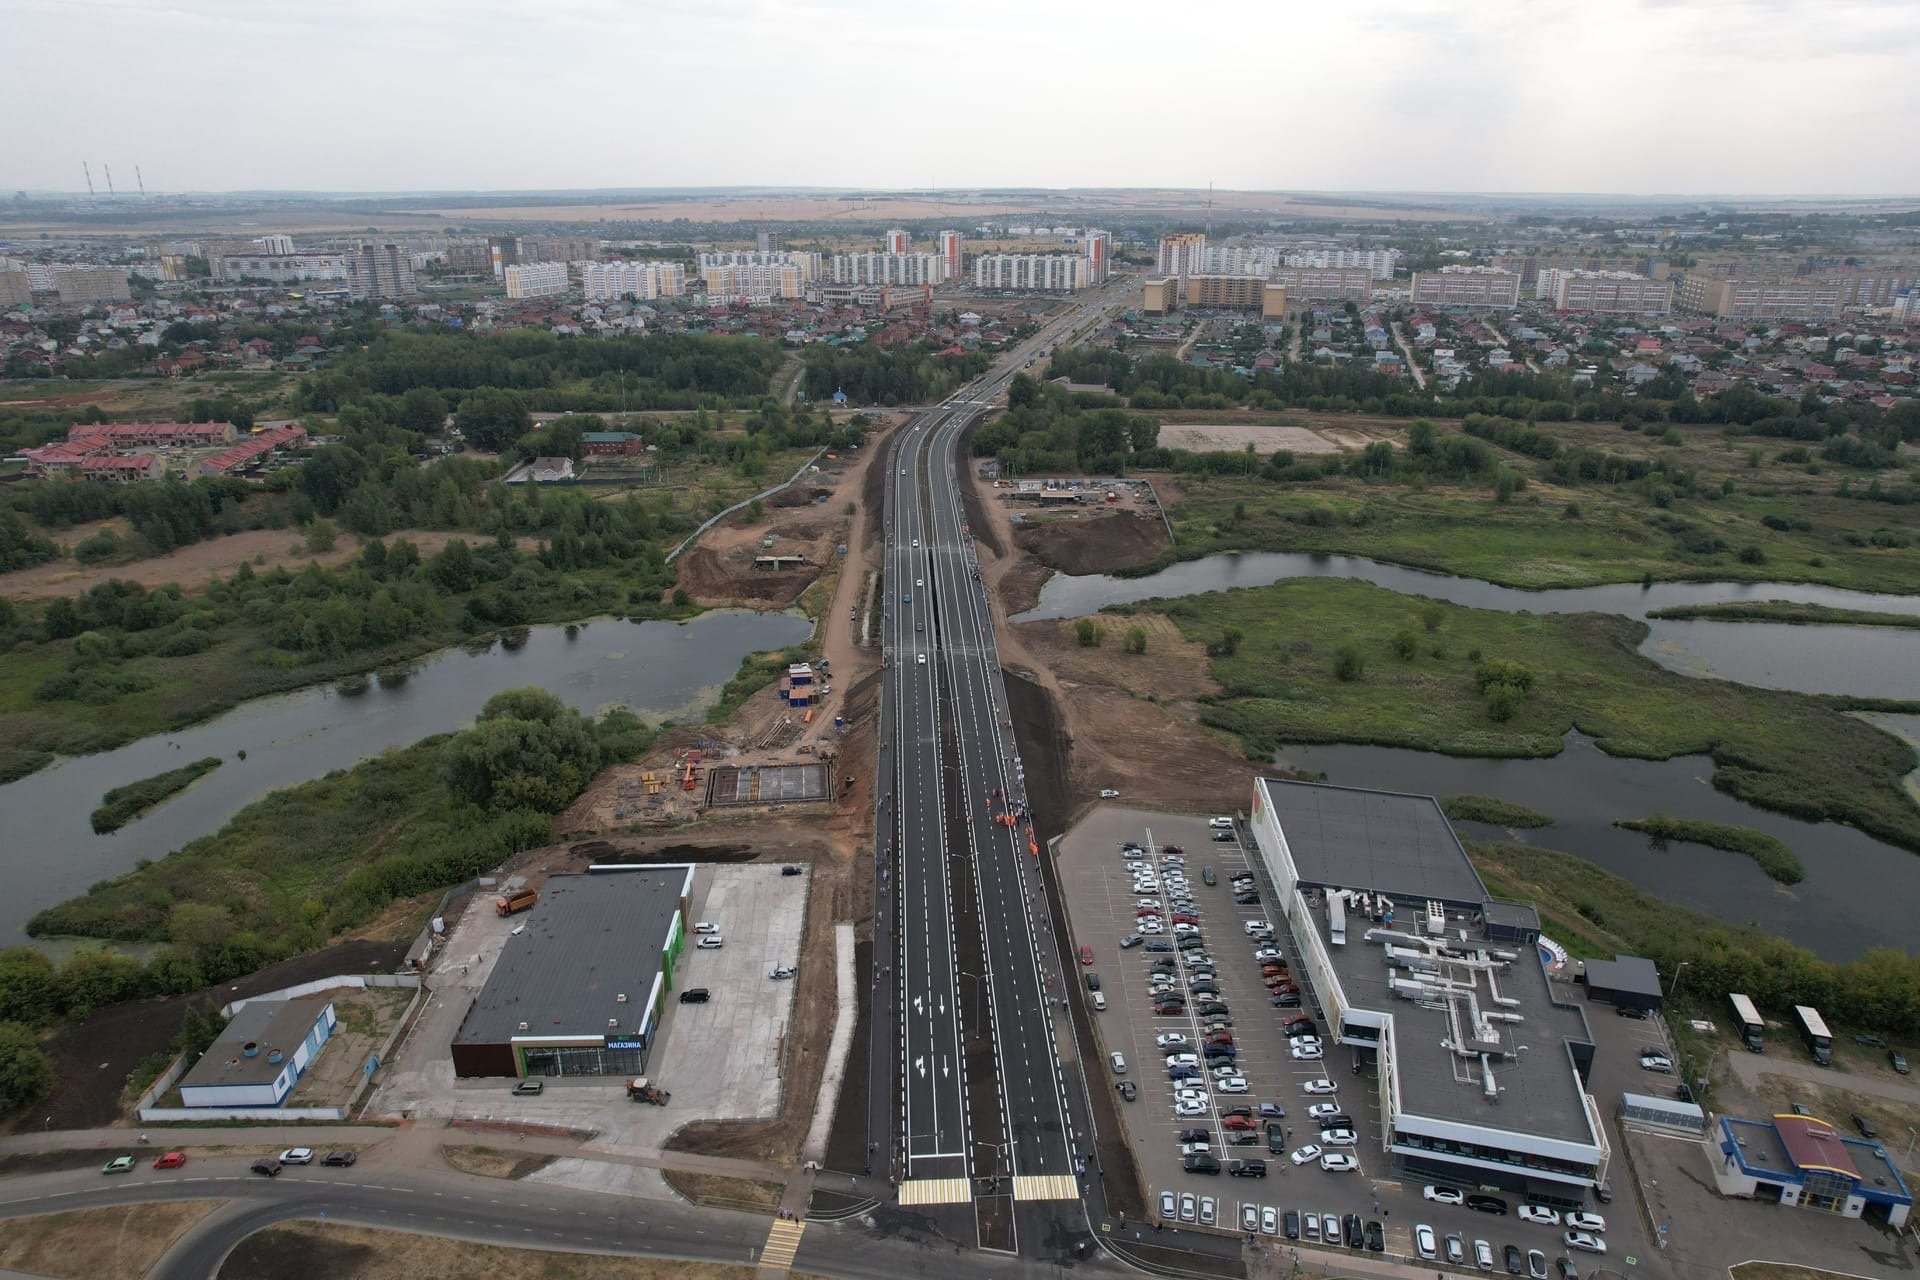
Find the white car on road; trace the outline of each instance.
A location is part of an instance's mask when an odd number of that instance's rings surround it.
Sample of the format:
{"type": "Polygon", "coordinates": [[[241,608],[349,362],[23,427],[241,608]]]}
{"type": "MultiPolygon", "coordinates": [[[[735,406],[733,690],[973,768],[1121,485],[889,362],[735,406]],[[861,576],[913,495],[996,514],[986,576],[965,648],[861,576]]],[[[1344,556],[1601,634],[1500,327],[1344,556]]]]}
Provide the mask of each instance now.
{"type": "Polygon", "coordinates": [[[1564,1232],[1563,1239],[1568,1248],[1604,1255],[1607,1251],[1604,1242],[1591,1233],[1575,1231],[1564,1232]]]}
{"type": "Polygon", "coordinates": [[[1306,1165],[1318,1159],[1322,1154],[1322,1149],[1318,1146],[1309,1144],[1301,1147],[1291,1153],[1291,1160],[1296,1165],[1306,1165]]]}
{"type": "Polygon", "coordinates": [[[1523,1221],[1540,1225],[1559,1226],[1562,1218],[1558,1212],[1548,1207],[1534,1204],[1521,1204],[1516,1211],[1516,1215],[1523,1221]]]}
{"type": "Polygon", "coordinates": [[[1593,1213],[1575,1211],[1565,1214],[1565,1225],[1574,1230],[1592,1233],[1600,1233],[1606,1231],[1606,1222],[1603,1216],[1593,1213]]]}
{"type": "Polygon", "coordinates": [[[1307,1046],[1295,1045],[1290,1051],[1291,1059],[1298,1061],[1320,1061],[1325,1057],[1319,1045],[1315,1044],[1307,1046]]]}
{"type": "Polygon", "coordinates": [[[1320,1164],[1323,1170],[1332,1172],[1349,1171],[1357,1171],[1359,1165],[1356,1157],[1347,1153],[1328,1152],[1321,1157],[1320,1164]]]}

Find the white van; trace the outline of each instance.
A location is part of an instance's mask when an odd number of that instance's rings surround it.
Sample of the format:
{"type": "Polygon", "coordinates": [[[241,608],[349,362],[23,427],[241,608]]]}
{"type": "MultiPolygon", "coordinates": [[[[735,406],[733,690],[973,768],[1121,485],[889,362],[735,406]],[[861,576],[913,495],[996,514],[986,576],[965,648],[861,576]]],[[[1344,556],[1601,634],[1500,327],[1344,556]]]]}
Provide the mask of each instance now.
{"type": "Polygon", "coordinates": [[[1126,1062],[1122,1053],[1115,1051],[1110,1054],[1110,1063],[1114,1074],[1124,1074],[1127,1069],[1126,1062]]]}
{"type": "Polygon", "coordinates": [[[1106,997],[1104,992],[1095,991],[1091,994],[1090,998],[1092,1006],[1095,1011],[1105,1011],[1107,1007],[1106,997]]]}
{"type": "Polygon", "coordinates": [[[1222,816],[1216,816],[1209,819],[1209,827],[1216,829],[1231,829],[1233,825],[1233,821],[1230,817],[1222,816]]]}

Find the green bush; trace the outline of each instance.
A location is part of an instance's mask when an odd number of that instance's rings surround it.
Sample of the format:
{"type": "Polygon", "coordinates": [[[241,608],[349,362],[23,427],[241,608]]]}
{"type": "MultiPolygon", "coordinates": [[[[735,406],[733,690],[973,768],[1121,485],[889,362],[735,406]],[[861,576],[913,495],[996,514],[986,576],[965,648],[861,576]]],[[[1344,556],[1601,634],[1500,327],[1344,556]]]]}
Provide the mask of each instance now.
{"type": "Polygon", "coordinates": [[[52,1088],[54,1081],[53,1067],[30,1028],[18,1023],[0,1021],[0,1115],[11,1114],[45,1096],[52,1088]]]}
{"type": "Polygon", "coordinates": [[[1075,628],[1077,642],[1080,647],[1097,647],[1101,643],[1102,635],[1101,629],[1092,618],[1081,618],[1076,621],[1075,628]]]}
{"type": "Polygon", "coordinates": [[[1352,682],[1360,680],[1364,674],[1366,667],[1365,657],[1358,647],[1352,644],[1341,645],[1335,654],[1334,670],[1338,679],[1344,682],[1352,682]]]}
{"type": "Polygon", "coordinates": [[[1402,628],[1392,636],[1391,645],[1397,656],[1403,661],[1412,661],[1418,654],[1419,642],[1414,632],[1409,628],[1402,628]]]}
{"type": "Polygon", "coordinates": [[[111,530],[103,529],[74,545],[73,550],[76,560],[83,565],[93,565],[111,557],[121,550],[120,541],[111,530]]]}

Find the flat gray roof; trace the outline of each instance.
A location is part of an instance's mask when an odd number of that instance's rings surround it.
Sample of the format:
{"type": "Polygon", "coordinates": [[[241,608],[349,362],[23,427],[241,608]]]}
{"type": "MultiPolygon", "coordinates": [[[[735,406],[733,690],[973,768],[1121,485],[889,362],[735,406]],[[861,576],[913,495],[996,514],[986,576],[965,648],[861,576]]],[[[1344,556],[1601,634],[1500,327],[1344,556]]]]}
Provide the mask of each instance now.
{"type": "Polygon", "coordinates": [[[458,1044],[506,1044],[518,1036],[606,1036],[608,1032],[634,1034],[642,1030],[649,996],[686,879],[686,867],[676,867],[551,877],[540,890],[540,902],[517,917],[525,928],[507,938],[485,986],[475,998],[454,1040],[458,1044]]]}
{"type": "Polygon", "coordinates": [[[1434,898],[1478,906],[1486,899],[1485,890],[1437,801],[1431,797],[1262,778],[1258,781],[1281,827],[1300,878],[1312,886],[1382,891],[1407,900],[1434,898]]]}
{"type": "MultiPolygon", "coordinates": [[[[1476,915],[1447,918],[1447,943],[1463,951],[1518,950],[1518,959],[1495,973],[1500,996],[1519,1000],[1510,1010],[1523,1016],[1523,1023],[1491,1022],[1498,1041],[1469,1043],[1494,1055],[1497,1101],[1486,1097],[1477,1057],[1460,1057],[1442,1044],[1452,1036],[1447,1009],[1440,1001],[1408,999],[1387,987],[1390,977],[1412,978],[1409,968],[1388,966],[1384,943],[1365,941],[1368,929],[1389,929],[1402,934],[1417,933],[1422,924],[1419,901],[1398,901],[1393,925],[1376,925],[1349,909],[1344,947],[1330,945],[1323,905],[1310,912],[1351,1007],[1388,1013],[1394,1021],[1401,1102],[1406,1113],[1578,1143],[1593,1142],[1568,1046],[1570,1041],[1592,1042],[1586,1022],[1578,1007],[1556,1005],[1536,947],[1515,948],[1489,940],[1476,915]]],[[[1475,986],[1480,1009],[1494,1009],[1485,976],[1456,965],[1450,977],[1475,986]]]]}
{"type": "Polygon", "coordinates": [[[180,1087],[272,1084],[286,1067],[286,1061],[304,1040],[332,998],[320,993],[288,1000],[252,999],[240,1008],[216,1040],[180,1081],[180,1087]],[[269,1062],[269,1055],[276,1049],[284,1056],[281,1062],[269,1062]],[[257,1046],[257,1053],[250,1057],[243,1052],[248,1042],[257,1046]]]}
{"type": "Polygon", "coordinates": [[[1589,988],[1632,993],[1659,999],[1662,995],[1661,985],[1654,962],[1648,958],[1617,954],[1613,960],[1592,959],[1585,961],[1585,971],[1589,988]]]}

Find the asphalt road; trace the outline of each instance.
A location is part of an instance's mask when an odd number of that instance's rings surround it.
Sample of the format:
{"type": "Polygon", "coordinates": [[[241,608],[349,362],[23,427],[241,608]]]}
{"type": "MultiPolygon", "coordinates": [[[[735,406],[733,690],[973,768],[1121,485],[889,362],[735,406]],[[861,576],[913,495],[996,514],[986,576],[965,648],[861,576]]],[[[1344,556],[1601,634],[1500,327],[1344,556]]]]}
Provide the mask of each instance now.
{"type": "MultiPolygon", "coordinates": [[[[659,1256],[750,1264],[766,1239],[769,1217],[583,1192],[573,1188],[410,1170],[341,1170],[290,1167],[273,1180],[248,1173],[245,1158],[204,1159],[175,1174],[141,1168],[126,1176],[106,1178],[93,1169],[9,1178],[0,1183],[0,1219],[158,1200],[219,1199],[229,1203],[187,1233],[148,1275],[149,1280],[209,1280],[238,1242],[266,1226],[294,1219],[319,1219],[525,1248],[659,1256]]],[[[808,1224],[793,1269],[866,1280],[891,1280],[936,1268],[954,1276],[1034,1277],[1058,1275],[1052,1264],[957,1252],[951,1244],[893,1223],[879,1233],[860,1223],[808,1224]]],[[[1117,1266],[1094,1260],[1094,1273],[1120,1274],[1117,1266]]]]}
{"type": "Polygon", "coordinates": [[[1084,1099],[1074,1106],[1054,1039],[1062,983],[1078,978],[1049,970],[1045,933],[1052,928],[1025,817],[1024,791],[987,603],[961,498],[964,434],[1029,361],[1084,329],[1116,299],[1098,293],[1049,325],[984,376],[917,418],[896,438],[886,486],[887,665],[881,733],[891,757],[882,771],[889,788],[877,828],[890,843],[881,858],[899,872],[892,894],[896,977],[891,985],[898,1027],[900,1179],[966,1179],[968,1194],[1007,1194],[1030,1178],[1053,1177],[1057,1200],[1029,1202],[1020,1215],[1027,1230],[1008,1236],[1005,1222],[989,1230],[997,1246],[1056,1253],[1087,1227],[1075,1194],[1079,1152],[1090,1149],[1084,1099]]]}

